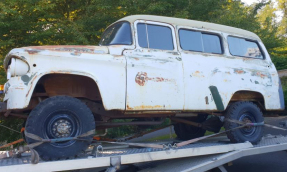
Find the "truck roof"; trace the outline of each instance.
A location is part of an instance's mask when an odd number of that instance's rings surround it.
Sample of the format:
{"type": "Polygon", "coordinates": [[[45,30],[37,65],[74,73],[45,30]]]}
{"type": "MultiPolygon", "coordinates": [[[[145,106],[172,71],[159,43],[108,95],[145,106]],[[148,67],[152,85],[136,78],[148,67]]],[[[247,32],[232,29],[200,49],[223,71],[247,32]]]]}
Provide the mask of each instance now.
{"type": "Polygon", "coordinates": [[[132,23],[137,20],[147,20],[161,22],[168,23],[173,25],[182,26],[186,26],[196,28],[202,28],[204,29],[218,31],[232,34],[239,35],[244,36],[242,37],[253,38],[259,40],[261,39],[254,33],[246,30],[245,30],[233,27],[223,25],[212,23],[199,21],[193,20],[185,19],[170,17],[159,16],[151,15],[132,15],[123,18],[117,21],[128,21],[132,23]]]}

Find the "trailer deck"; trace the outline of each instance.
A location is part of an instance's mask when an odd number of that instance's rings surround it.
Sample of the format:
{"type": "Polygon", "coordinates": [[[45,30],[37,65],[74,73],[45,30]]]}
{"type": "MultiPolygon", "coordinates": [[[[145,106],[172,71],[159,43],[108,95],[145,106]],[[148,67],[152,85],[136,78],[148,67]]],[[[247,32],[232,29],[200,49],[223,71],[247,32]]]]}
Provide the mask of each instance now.
{"type": "MultiPolygon", "coordinates": [[[[158,163],[156,167],[150,168],[147,171],[174,171],[174,167],[176,167],[178,171],[206,171],[218,167],[224,171],[224,167],[222,165],[232,161],[241,157],[278,151],[287,150],[287,137],[281,136],[272,136],[270,135],[263,138],[259,144],[253,145],[249,142],[233,144],[229,143],[226,137],[220,137],[212,138],[178,148],[174,148],[171,144],[165,149],[126,147],[126,145],[105,144],[107,143],[95,144],[96,152],[92,155],[92,150],[76,159],[69,160],[49,161],[50,162],[41,161],[37,164],[31,164],[29,153],[24,154],[19,158],[11,158],[0,160],[0,171],[27,171],[31,172],[35,171],[57,171],[83,169],[104,167],[116,170],[121,165],[140,163],[153,162],[161,160],[168,160],[169,163],[158,163]]],[[[164,142],[160,142],[157,144],[166,144],[172,142],[169,140],[164,142]]],[[[173,142],[177,142],[175,139],[173,142]]]]}

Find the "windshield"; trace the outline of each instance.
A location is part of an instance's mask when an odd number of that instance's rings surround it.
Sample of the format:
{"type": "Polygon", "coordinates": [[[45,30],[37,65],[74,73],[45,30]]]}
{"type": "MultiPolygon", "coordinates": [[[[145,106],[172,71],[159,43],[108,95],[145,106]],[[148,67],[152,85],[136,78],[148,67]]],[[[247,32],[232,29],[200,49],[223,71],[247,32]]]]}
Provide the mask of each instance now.
{"type": "Polygon", "coordinates": [[[106,29],[107,30],[103,33],[102,38],[99,44],[102,45],[106,46],[109,45],[131,45],[132,43],[132,37],[130,23],[128,22],[120,22],[113,25],[106,29]]]}

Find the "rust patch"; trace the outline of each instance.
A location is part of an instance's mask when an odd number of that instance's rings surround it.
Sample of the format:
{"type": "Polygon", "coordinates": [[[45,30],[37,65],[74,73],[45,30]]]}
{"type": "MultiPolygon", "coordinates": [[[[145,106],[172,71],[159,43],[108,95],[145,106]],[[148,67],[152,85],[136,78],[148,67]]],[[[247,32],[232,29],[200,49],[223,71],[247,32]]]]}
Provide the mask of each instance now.
{"type": "Polygon", "coordinates": [[[118,58],[123,57],[122,55],[113,55],[114,58],[118,58]]]}
{"type": "Polygon", "coordinates": [[[138,72],[135,78],[135,81],[138,85],[143,86],[144,86],[147,81],[162,82],[171,82],[172,80],[160,77],[148,77],[146,72],[138,72]]]}
{"type": "Polygon", "coordinates": [[[133,108],[136,109],[152,109],[163,108],[163,106],[159,105],[149,106],[151,105],[140,105],[142,106],[137,106],[133,108]]]}
{"type": "Polygon", "coordinates": [[[192,76],[197,77],[204,77],[204,75],[201,75],[203,74],[199,71],[195,71],[192,75],[192,76]]]}
{"type": "Polygon", "coordinates": [[[267,77],[267,75],[259,71],[253,71],[251,75],[254,76],[255,76],[259,77],[263,79],[267,77]]]}
{"type": "Polygon", "coordinates": [[[40,50],[36,50],[32,49],[30,50],[24,50],[29,53],[27,54],[36,54],[40,52],[40,50]]]}
{"type": "Polygon", "coordinates": [[[244,70],[240,69],[234,69],[234,73],[237,74],[245,74],[246,72],[244,70]]]}
{"type": "Polygon", "coordinates": [[[128,105],[127,104],[127,109],[130,110],[134,109],[132,108],[128,105]]]}
{"type": "Polygon", "coordinates": [[[136,57],[134,59],[138,61],[140,59],[136,57]]]}
{"type": "Polygon", "coordinates": [[[205,99],[206,104],[208,105],[209,104],[208,100],[208,96],[206,96],[205,99]]]}
{"type": "Polygon", "coordinates": [[[30,87],[26,95],[27,98],[30,92],[33,87],[30,87]]]}
{"type": "Polygon", "coordinates": [[[135,78],[135,81],[138,85],[143,86],[144,86],[145,82],[146,82],[147,74],[146,72],[138,72],[138,73],[135,78]]]}
{"type": "Polygon", "coordinates": [[[59,48],[53,49],[51,50],[62,52],[71,52],[72,55],[77,55],[81,53],[89,53],[94,54],[94,49],[84,48],[69,48],[63,47],[65,48],[59,48]]]}
{"type": "Polygon", "coordinates": [[[31,81],[31,85],[33,85],[33,83],[37,77],[36,75],[31,81]]]}
{"type": "Polygon", "coordinates": [[[144,105],[136,106],[132,108],[127,105],[127,109],[130,110],[137,110],[152,109],[157,109],[166,108],[164,106],[158,105],[150,106],[152,105],[144,105]]]}
{"type": "Polygon", "coordinates": [[[30,49],[44,50],[46,49],[50,50],[50,49],[65,48],[86,48],[93,49],[94,47],[94,46],[78,45],[49,45],[47,46],[33,46],[25,47],[23,48],[30,49]]]}
{"type": "Polygon", "coordinates": [[[26,51],[30,54],[35,54],[41,51],[48,50],[52,51],[65,52],[71,52],[71,56],[72,55],[78,56],[82,54],[80,53],[87,53],[94,54],[105,53],[105,50],[98,49],[92,46],[88,46],[74,45],[57,45],[55,46],[36,46],[24,47],[25,51],[26,51]]]}

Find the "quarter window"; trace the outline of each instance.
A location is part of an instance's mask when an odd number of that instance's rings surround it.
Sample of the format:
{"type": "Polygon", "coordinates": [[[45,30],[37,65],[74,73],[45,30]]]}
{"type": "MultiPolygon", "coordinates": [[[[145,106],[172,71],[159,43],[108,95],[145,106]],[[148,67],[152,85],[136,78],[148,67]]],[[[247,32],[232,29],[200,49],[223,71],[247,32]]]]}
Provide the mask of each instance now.
{"type": "Polygon", "coordinates": [[[142,23],[138,23],[137,25],[138,41],[140,47],[146,48],[157,49],[168,50],[172,50],[174,49],[173,42],[172,32],[170,28],[169,27],[156,25],[142,23]]]}
{"type": "Polygon", "coordinates": [[[263,56],[261,51],[258,45],[255,41],[246,40],[246,39],[229,36],[228,39],[229,49],[231,54],[235,56],[250,57],[252,58],[263,59],[263,56]]]}
{"type": "Polygon", "coordinates": [[[223,53],[221,43],[220,37],[214,34],[204,33],[201,32],[188,30],[184,29],[180,29],[179,31],[180,43],[182,49],[185,50],[190,51],[194,51],[210,53],[221,54],[223,53]]]}

